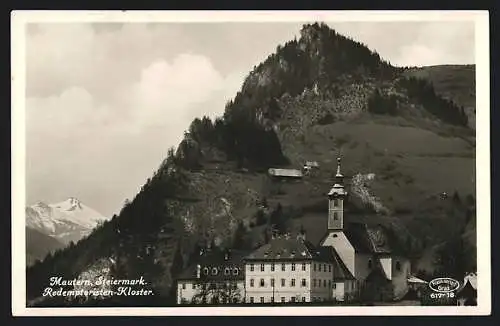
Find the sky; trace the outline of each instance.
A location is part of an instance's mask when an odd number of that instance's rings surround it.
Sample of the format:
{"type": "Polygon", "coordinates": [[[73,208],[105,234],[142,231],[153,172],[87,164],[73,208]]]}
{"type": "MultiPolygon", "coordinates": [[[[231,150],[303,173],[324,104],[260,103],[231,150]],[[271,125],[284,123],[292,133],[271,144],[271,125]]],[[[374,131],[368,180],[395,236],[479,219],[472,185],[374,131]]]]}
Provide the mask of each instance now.
{"type": "MultiPolygon", "coordinates": [[[[77,197],[85,204],[108,216],[118,213],[126,199],[132,199],[146,180],[159,166],[170,147],[178,145],[184,132],[195,117],[222,115],[226,102],[235,96],[247,74],[281,44],[298,36],[302,23],[274,23],[41,23],[28,25],[26,36],[26,197],[28,205],[41,201],[52,203],[62,201],[69,197],[77,197]]],[[[418,66],[444,64],[474,64],[474,22],[325,22],[338,32],[363,43],[380,54],[382,58],[397,66],[418,66]]]]}

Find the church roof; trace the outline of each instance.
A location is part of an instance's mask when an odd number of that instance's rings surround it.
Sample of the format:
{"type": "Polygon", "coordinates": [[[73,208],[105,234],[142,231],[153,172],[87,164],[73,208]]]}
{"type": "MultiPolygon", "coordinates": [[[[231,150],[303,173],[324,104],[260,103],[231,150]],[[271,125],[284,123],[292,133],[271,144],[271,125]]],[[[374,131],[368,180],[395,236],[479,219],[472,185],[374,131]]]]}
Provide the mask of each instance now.
{"type": "Polygon", "coordinates": [[[326,251],[313,245],[311,242],[299,239],[282,237],[273,239],[268,243],[260,247],[244,258],[247,260],[270,261],[276,260],[287,261],[292,261],[315,260],[327,262],[331,261],[331,259],[326,251]]]}
{"type": "Polygon", "coordinates": [[[380,224],[371,224],[355,222],[351,222],[346,224],[344,229],[344,233],[349,241],[353,246],[356,252],[360,253],[381,254],[397,254],[405,256],[405,254],[399,240],[394,232],[387,227],[380,224]]]}

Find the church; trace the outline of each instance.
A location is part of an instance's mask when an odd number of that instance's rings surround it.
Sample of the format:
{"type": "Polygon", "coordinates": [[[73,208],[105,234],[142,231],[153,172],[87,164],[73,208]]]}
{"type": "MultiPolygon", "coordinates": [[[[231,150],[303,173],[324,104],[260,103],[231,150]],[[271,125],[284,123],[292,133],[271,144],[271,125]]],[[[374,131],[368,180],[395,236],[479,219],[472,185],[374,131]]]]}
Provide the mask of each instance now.
{"type": "Polygon", "coordinates": [[[341,160],[338,159],[334,185],[328,193],[328,212],[325,206],[324,225],[325,233],[318,243],[312,243],[306,239],[305,233],[292,237],[288,234],[273,238],[269,242],[247,254],[225,254],[224,258],[210,259],[214,253],[200,255],[205,260],[186,272],[177,282],[178,304],[198,301],[201,292],[202,301],[211,301],[220,303],[272,304],[347,301],[376,302],[401,300],[408,292],[411,266],[394,232],[378,223],[377,218],[365,218],[362,222],[345,219],[344,202],[348,195],[344,185],[344,177],[341,171],[341,160]],[[227,288],[234,289],[238,295],[227,297],[227,288]]]}
{"type": "Polygon", "coordinates": [[[397,301],[403,298],[409,291],[410,261],[401,250],[402,246],[393,232],[387,228],[378,224],[376,217],[372,219],[366,219],[362,222],[346,221],[344,213],[344,202],[348,195],[344,185],[344,177],[341,171],[341,162],[340,157],[337,161],[337,168],[334,185],[328,193],[328,210],[324,220],[325,234],[318,243],[314,244],[305,239],[305,234],[299,234],[296,238],[286,235],[273,239],[244,258],[245,264],[245,301],[251,303],[341,301],[359,300],[365,302],[397,301]]]}
{"type": "Polygon", "coordinates": [[[355,281],[352,285],[345,281],[337,285],[336,296],[357,297],[363,301],[391,301],[401,299],[408,291],[408,280],[411,268],[410,261],[400,249],[397,238],[388,230],[380,225],[355,222],[346,223],[344,213],[344,201],[348,195],[344,187],[344,178],[341,172],[341,162],[339,157],[335,179],[335,183],[328,194],[328,207],[327,232],[320,242],[319,247],[332,247],[355,281]]]}

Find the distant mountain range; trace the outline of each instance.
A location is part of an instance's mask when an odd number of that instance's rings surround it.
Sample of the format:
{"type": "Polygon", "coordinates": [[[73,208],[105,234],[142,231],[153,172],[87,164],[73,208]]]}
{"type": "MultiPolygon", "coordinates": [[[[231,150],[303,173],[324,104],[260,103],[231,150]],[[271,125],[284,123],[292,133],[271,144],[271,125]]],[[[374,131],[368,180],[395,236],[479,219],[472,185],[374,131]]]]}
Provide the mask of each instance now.
{"type": "Polygon", "coordinates": [[[48,253],[66,246],[72,242],[76,242],[91,233],[94,228],[101,223],[109,219],[75,198],[71,197],[66,200],[55,204],[49,204],[42,202],[26,207],[26,228],[27,262],[28,265],[36,259],[43,259],[48,253]]]}

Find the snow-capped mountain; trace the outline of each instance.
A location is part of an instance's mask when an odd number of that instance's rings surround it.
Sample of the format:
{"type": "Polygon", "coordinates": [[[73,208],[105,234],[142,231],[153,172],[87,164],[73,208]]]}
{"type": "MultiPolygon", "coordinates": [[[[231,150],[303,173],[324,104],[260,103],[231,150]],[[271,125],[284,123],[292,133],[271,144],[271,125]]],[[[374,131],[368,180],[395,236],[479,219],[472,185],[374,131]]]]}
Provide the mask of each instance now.
{"type": "Polygon", "coordinates": [[[61,242],[67,244],[71,241],[75,242],[79,240],[90,233],[99,223],[109,219],[93,209],[87,206],[74,197],[70,197],[65,201],[53,204],[47,204],[43,202],[39,202],[31,206],[26,207],[26,226],[39,231],[55,238],[61,242]]]}

